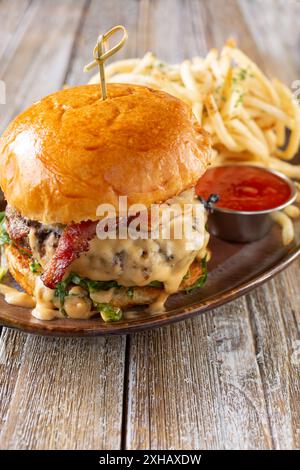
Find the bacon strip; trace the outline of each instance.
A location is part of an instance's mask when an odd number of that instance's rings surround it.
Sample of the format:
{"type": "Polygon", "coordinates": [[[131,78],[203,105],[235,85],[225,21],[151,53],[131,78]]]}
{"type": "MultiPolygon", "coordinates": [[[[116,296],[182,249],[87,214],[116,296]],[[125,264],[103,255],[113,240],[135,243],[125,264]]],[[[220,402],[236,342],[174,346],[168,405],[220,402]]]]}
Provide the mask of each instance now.
{"type": "Polygon", "coordinates": [[[55,253],[52,259],[47,265],[41,278],[46,287],[54,289],[58,283],[62,280],[66,270],[73,261],[79,257],[82,252],[88,251],[89,247],[89,242],[96,234],[96,230],[97,222],[89,221],[85,221],[78,224],[69,224],[64,230],[61,236],[55,253]]]}

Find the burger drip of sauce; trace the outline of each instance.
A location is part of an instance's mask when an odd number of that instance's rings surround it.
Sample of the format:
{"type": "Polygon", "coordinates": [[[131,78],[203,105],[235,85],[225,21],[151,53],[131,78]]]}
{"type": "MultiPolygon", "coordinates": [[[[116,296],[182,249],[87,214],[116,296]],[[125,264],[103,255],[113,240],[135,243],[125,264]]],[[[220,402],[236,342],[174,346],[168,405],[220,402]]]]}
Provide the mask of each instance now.
{"type": "MultiPolygon", "coordinates": [[[[44,286],[43,282],[41,281],[40,277],[37,277],[34,294],[36,301],[36,305],[32,312],[33,316],[42,320],[51,320],[57,318],[64,318],[64,316],[59,309],[60,306],[58,298],[55,297],[55,291],[44,286]]],[[[70,291],[70,295],[65,299],[64,306],[65,315],[74,319],[87,319],[96,313],[92,311],[91,301],[84,295],[85,293],[83,289],[78,286],[74,286],[70,291]]]]}
{"type": "Polygon", "coordinates": [[[258,167],[244,166],[222,166],[209,169],[199,181],[196,188],[197,194],[207,199],[213,193],[219,194],[219,200],[215,205],[218,207],[237,211],[254,212],[267,210],[279,207],[287,201],[291,195],[291,190],[288,184],[281,178],[275,174],[258,167]]]}
{"type": "MultiPolygon", "coordinates": [[[[114,240],[110,239],[100,240],[96,237],[90,243],[90,249],[73,262],[68,271],[89,279],[105,281],[115,280],[121,285],[126,287],[137,286],[143,287],[154,281],[160,281],[165,285],[158,299],[148,307],[150,312],[161,312],[164,308],[164,303],[169,295],[178,291],[183,278],[194,260],[205,256],[209,235],[205,229],[206,213],[203,206],[195,196],[195,190],[188,190],[167,201],[164,211],[170,210],[170,230],[171,236],[167,239],[138,239],[114,240]],[[194,222],[189,235],[183,234],[181,239],[174,239],[175,227],[180,223],[183,227],[185,217],[189,217],[195,206],[197,206],[196,218],[194,222]],[[182,213],[183,204],[188,204],[190,209],[182,213]]],[[[36,279],[35,296],[37,304],[32,314],[37,318],[44,320],[63,317],[54,295],[54,291],[45,287],[40,278],[36,279]]],[[[80,296],[76,299],[76,295],[69,303],[70,298],[66,297],[64,308],[68,316],[72,318],[87,318],[95,314],[90,304],[84,302],[80,296]]],[[[38,259],[44,267],[49,260],[47,254],[52,255],[52,249],[44,250],[44,256],[42,257],[35,253],[37,245],[34,240],[34,233],[31,231],[30,242],[34,258],[38,259]]],[[[102,302],[109,302],[113,296],[113,290],[100,292],[106,296],[102,302]]],[[[160,234],[167,236],[163,226],[160,234]]],[[[48,241],[52,246],[52,239],[48,241]]]]}
{"type": "Polygon", "coordinates": [[[21,292],[16,289],[6,285],[2,284],[0,284],[0,293],[5,296],[4,297],[5,301],[9,304],[10,304],[27,308],[32,308],[35,306],[35,302],[34,298],[25,293],[21,292]]]}

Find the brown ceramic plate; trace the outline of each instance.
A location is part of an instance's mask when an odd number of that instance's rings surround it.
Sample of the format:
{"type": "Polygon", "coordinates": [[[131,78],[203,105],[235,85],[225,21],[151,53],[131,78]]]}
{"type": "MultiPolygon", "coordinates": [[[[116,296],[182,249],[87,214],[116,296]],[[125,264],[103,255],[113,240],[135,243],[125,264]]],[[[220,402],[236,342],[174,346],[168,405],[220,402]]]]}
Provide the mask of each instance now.
{"type": "Polygon", "coordinates": [[[32,317],[30,310],[6,304],[4,299],[0,296],[0,323],[5,326],[19,329],[28,332],[42,335],[65,336],[86,336],[129,333],[149,328],[158,327],[170,323],[186,319],[212,309],[238,297],[255,288],[288,266],[300,253],[300,221],[295,224],[296,234],[296,240],[286,248],[282,246],[280,229],[275,225],[269,234],[259,241],[248,244],[233,244],[212,237],[210,243],[213,256],[209,266],[209,277],[205,287],[189,294],[177,294],[170,297],[167,303],[167,312],[151,315],[143,309],[133,312],[127,312],[120,322],[106,324],[98,317],[87,320],[64,320],[40,321],[32,317]]]}

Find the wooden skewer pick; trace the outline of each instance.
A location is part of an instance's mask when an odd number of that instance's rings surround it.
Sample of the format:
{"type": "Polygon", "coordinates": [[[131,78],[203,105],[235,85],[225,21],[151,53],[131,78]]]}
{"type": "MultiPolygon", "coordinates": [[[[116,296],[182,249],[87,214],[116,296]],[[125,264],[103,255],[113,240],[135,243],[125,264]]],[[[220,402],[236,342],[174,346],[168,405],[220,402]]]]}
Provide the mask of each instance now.
{"type": "Polygon", "coordinates": [[[106,60],[120,50],[123,46],[127,40],[128,36],[127,32],[124,26],[121,25],[117,25],[103,35],[100,35],[98,38],[97,43],[93,51],[94,60],[88,64],[84,68],[84,72],[88,72],[98,65],[100,74],[100,80],[102,95],[103,100],[107,99],[107,94],[105,76],[105,71],[104,64],[106,60]],[[108,44],[108,40],[112,35],[119,31],[123,32],[123,35],[120,41],[113,47],[109,50],[108,44]]]}

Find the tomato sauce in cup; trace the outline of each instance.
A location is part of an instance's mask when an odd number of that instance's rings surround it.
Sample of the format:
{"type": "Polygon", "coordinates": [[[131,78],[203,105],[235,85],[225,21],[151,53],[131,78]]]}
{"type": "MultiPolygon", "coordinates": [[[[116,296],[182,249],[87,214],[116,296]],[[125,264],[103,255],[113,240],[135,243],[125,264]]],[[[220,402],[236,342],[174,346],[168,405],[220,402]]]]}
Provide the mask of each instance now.
{"type": "Polygon", "coordinates": [[[291,193],[290,185],[286,181],[276,174],[262,168],[251,166],[222,166],[209,169],[199,181],[196,187],[197,194],[207,200],[211,193],[217,193],[220,199],[214,206],[237,211],[253,212],[262,211],[279,207],[289,200],[291,193]]]}
{"type": "Polygon", "coordinates": [[[224,240],[243,243],[250,242],[263,238],[271,228],[273,223],[270,214],[275,211],[283,209],[295,201],[297,192],[293,182],[287,177],[279,172],[249,165],[229,165],[209,169],[197,183],[196,192],[201,199],[206,200],[211,209],[208,221],[210,233],[224,240]],[[213,195],[218,195],[220,200],[212,203],[213,195]]]}

